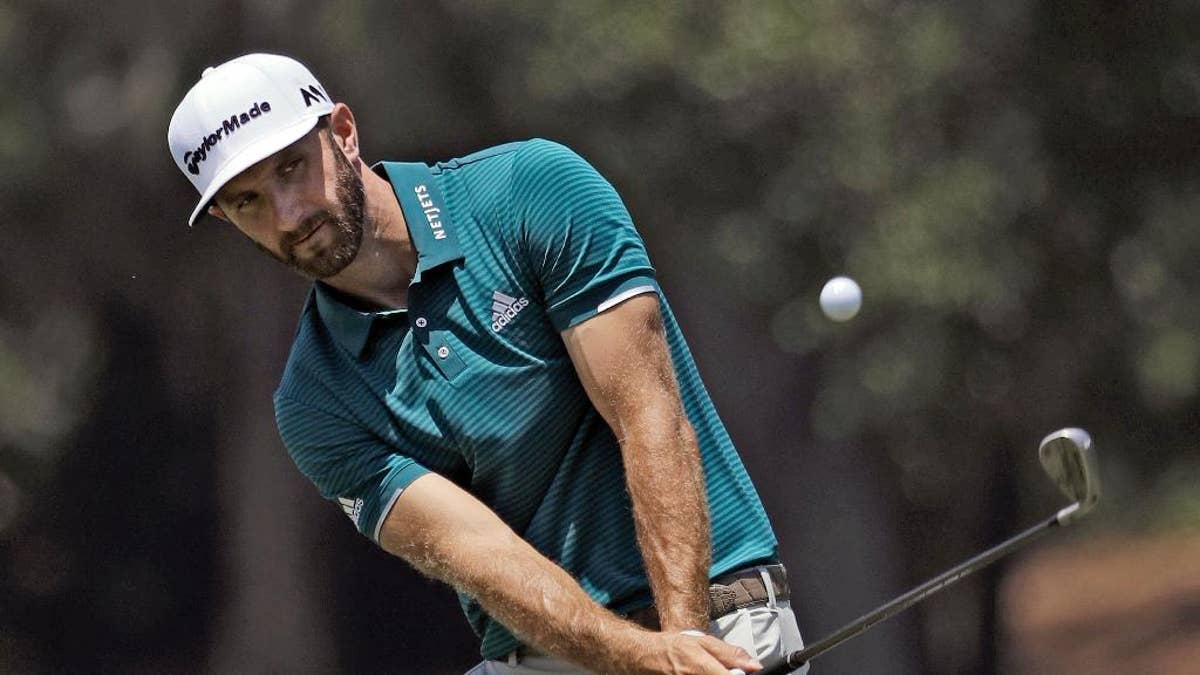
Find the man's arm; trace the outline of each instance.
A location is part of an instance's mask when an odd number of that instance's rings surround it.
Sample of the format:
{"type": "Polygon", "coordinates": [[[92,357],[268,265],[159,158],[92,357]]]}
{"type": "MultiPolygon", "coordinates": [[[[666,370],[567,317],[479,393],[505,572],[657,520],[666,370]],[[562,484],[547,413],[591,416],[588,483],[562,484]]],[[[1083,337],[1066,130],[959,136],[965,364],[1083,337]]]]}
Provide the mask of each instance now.
{"type": "Polygon", "coordinates": [[[690,673],[725,675],[730,667],[752,672],[760,669],[745,651],[709,636],[698,638],[672,633],[653,633],[621,619],[593,601],[569,574],[539,553],[515,533],[483,503],[441,476],[431,473],[418,478],[403,491],[381,528],[380,543],[385,550],[403,558],[423,573],[446,582],[477,599],[486,612],[536,648],[600,673],[690,673]]]}
{"type": "Polygon", "coordinates": [[[562,336],[588,396],[619,439],[638,539],[663,631],[709,628],[708,574],[711,557],[711,538],[706,492],[695,433],[684,412],[663,327],[657,296],[643,293],[564,331],[562,336]]]}

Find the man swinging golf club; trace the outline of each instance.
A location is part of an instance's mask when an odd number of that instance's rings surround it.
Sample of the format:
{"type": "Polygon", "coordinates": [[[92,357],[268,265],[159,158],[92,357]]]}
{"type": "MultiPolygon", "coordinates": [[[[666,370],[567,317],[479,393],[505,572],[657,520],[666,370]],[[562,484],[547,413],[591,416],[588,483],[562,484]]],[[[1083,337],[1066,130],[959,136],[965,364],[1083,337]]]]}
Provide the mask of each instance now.
{"type": "Polygon", "coordinates": [[[544,139],[512,143],[437,164],[383,162],[367,166],[351,108],[335,102],[305,66],[281,55],[249,54],[205,71],[176,109],[167,134],[172,157],[200,194],[189,223],[207,213],[232,224],[263,250],[314,281],[275,400],[278,429],[292,459],[325,497],[340,504],[360,532],[419,570],[456,587],[485,659],[471,673],[725,673],[771,666],[803,646],[789,602],[788,586],[768,517],[702,383],[629,215],[613,188],[582,157],[544,139]]]}

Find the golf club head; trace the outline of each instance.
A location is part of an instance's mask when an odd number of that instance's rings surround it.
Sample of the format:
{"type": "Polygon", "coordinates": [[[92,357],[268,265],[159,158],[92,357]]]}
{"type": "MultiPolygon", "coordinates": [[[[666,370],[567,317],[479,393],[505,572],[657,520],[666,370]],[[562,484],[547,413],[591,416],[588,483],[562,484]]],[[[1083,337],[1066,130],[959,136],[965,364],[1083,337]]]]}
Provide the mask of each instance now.
{"type": "Polygon", "coordinates": [[[1064,428],[1050,434],[1043,439],[1039,447],[1039,458],[1045,470],[1061,491],[1077,503],[1059,513],[1060,523],[1065,525],[1076,517],[1086,514],[1097,504],[1100,494],[1099,474],[1095,451],[1089,434],[1081,428],[1064,428]]]}

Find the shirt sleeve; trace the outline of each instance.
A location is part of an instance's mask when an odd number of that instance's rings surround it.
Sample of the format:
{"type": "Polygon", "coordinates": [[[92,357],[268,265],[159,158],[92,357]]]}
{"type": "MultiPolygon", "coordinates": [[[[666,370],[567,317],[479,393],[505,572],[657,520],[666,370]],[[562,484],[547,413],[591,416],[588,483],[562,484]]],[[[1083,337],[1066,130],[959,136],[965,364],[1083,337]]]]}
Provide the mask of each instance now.
{"type": "Polygon", "coordinates": [[[283,442],[299,470],[314,483],[324,498],[337,501],[361,533],[379,544],[380,527],[400,494],[417,478],[430,471],[413,459],[400,454],[357,424],[314,406],[288,397],[278,396],[275,401],[276,421],[283,442]]]}
{"type": "Polygon", "coordinates": [[[544,305],[554,326],[561,331],[640,293],[658,293],[658,286],[644,245],[627,210],[612,185],[581,157],[560,144],[538,139],[526,143],[514,160],[512,200],[516,222],[521,226],[521,242],[543,296],[544,305]]]}

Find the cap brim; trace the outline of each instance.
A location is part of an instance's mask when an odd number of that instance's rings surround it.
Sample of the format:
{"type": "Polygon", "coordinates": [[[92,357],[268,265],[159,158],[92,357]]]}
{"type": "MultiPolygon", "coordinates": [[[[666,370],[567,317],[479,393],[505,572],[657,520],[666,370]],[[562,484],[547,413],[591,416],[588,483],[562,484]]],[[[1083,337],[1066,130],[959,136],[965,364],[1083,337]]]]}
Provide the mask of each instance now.
{"type": "Polygon", "coordinates": [[[285,148],[303,137],[315,127],[323,113],[308,116],[280,129],[248,146],[229,159],[225,165],[210,182],[207,190],[202,194],[198,203],[187,222],[191,227],[204,212],[218,191],[229,181],[254,164],[285,148]]]}

